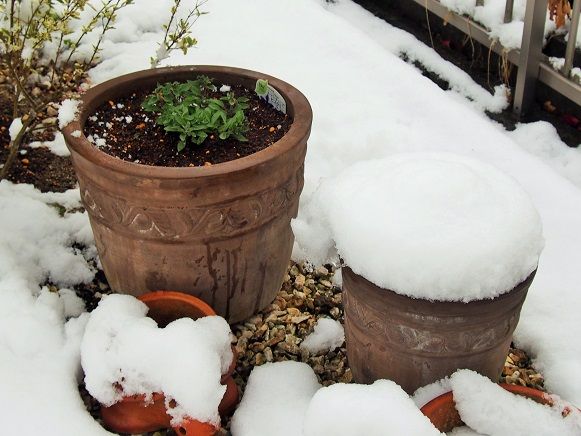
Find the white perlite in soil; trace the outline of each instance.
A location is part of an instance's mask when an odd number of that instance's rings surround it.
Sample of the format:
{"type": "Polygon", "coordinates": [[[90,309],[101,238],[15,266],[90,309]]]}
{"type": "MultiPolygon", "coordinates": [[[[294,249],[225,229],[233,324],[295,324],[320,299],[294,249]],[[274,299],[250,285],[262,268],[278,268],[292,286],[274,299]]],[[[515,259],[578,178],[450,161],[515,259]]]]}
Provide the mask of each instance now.
{"type": "Polygon", "coordinates": [[[111,295],[104,298],[90,315],[81,344],[81,361],[85,374],[86,387],[90,394],[103,404],[110,405],[120,401],[123,395],[144,394],[148,396],[156,392],[164,392],[167,401],[174,399],[178,405],[167,412],[172,416],[172,424],[178,424],[183,418],[188,417],[219,426],[218,406],[227,388],[220,384],[221,374],[226,371],[232,360],[230,341],[230,329],[223,317],[209,316],[194,320],[187,318],[179,319],[160,329],[153,319],[146,317],[147,306],[130,295],[111,295]]]}
{"type": "Polygon", "coordinates": [[[318,193],[328,225],[321,225],[321,229],[329,228],[338,252],[348,266],[378,286],[415,298],[444,301],[470,301],[495,297],[514,288],[535,270],[544,244],[540,217],[527,194],[515,180],[488,164],[472,159],[448,153],[406,153],[383,159],[358,163],[322,184],[318,193]]]}
{"type": "Polygon", "coordinates": [[[567,436],[581,435],[581,412],[577,411],[574,406],[569,406],[570,413],[564,419],[562,415],[564,403],[560,400],[556,400],[556,405],[552,407],[542,405],[524,397],[513,394],[505,390],[485,377],[469,370],[459,370],[450,377],[455,403],[462,419],[470,428],[480,433],[492,436],[531,436],[550,436],[554,435],[567,436]]]}

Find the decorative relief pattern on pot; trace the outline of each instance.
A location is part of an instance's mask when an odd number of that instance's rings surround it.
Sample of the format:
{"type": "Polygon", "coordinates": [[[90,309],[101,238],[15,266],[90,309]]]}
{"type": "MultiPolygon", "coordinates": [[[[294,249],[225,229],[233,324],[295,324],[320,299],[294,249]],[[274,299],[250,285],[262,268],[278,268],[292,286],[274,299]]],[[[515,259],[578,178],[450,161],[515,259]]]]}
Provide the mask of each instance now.
{"type": "Polygon", "coordinates": [[[374,344],[384,343],[390,346],[404,351],[409,350],[424,352],[428,354],[436,353],[453,355],[457,353],[476,352],[488,350],[506,338],[514,330],[519,317],[515,314],[508,319],[501,322],[492,329],[461,324],[457,324],[458,334],[452,339],[439,335],[429,330],[417,328],[400,322],[396,319],[391,319],[386,316],[381,316],[381,312],[370,307],[362,304],[350,295],[348,291],[344,295],[346,321],[365,333],[374,344]]]}
{"type": "Polygon", "coordinates": [[[281,210],[294,205],[297,201],[303,186],[303,165],[286,183],[271,190],[264,191],[252,196],[206,207],[180,208],[168,208],[150,207],[134,204],[129,200],[109,195],[100,188],[87,180],[80,180],[82,201],[91,217],[108,227],[118,231],[140,235],[142,239],[183,240],[210,237],[224,237],[254,228],[259,227],[280,214],[281,210]]]}

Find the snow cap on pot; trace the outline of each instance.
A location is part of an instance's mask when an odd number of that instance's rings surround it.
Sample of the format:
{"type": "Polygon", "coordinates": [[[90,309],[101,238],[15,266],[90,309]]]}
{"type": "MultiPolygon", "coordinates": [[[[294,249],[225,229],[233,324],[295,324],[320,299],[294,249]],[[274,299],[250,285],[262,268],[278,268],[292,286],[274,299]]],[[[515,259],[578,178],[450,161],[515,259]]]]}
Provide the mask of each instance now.
{"type": "Polygon", "coordinates": [[[361,383],[369,383],[382,378],[392,379],[408,393],[451,374],[459,368],[468,368],[494,379],[499,378],[526,293],[533,279],[543,243],[540,218],[529,197],[515,181],[491,166],[475,160],[450,154],[416,154],[396,155],[386,159],[355,164],[333,180],[323,183],[319,191],[327,222],[321,224],[321,231],[330,230],[336,249],[346,264],[342,269],[346,348],[354,380],[361,383]]]}
{"type": "Polygon", "coordinates": [[[488,164],[469,158],[447,153],[404,153],[384,159],[357,163],[333,179],[323,183],[318,193],[324,201],[319,202],[325,209],[325,218],[339,254],[352,270],[379,286],[407,296],[429,300],[465,302],[495,297],[514,288],[535,270],[544,244],[540,217],[528,195],[515,180],[488,164]]]}

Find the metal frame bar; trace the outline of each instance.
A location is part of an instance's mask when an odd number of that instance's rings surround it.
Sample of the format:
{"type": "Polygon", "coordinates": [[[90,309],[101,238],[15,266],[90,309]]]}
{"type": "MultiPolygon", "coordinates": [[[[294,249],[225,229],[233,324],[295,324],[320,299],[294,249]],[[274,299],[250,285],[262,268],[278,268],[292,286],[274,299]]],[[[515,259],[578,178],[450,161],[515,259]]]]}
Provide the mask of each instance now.
{"type": "Polygon", "coordinates": [[[506,0],[504,18],[504,23],[508,23],[512,21],[513,15],[514,4],[514,0],[506,0]]]}
{"type": "Polygon", "coordinates": [[[513,112],[519,117],[524,114],[534,99],[536,84],[539,74],[539,68],[542,57],[542,48],[547,7],[547,0],[527,0],[524,24],[520,54],[518,65],[517,79],[513,104],[513,112]]]}
{"type": "Polygon", "coordinates": [[[566,48],[565,65],[564,63],[563,73],[565,77],[569,77],[573,64],[573,58],[574,60],[576,42],[580,18],[581,6],[581,0],[574,0],[573,6],[570,30],[569,31],[569,37],[566,48]]]}
{"type": "MultiPolygon", "coordinates": [[[[536,79],[544,83],[577,104],[581,106],[581,86],[565,77],[545,63],[546,58],[541,52],[544,29],[544,22],[548,0],[527,0],[527,13],[525,17],[525,32],[528,24],[531,32],[537,31],[534,42],[529,39],[525,41],[525,35],[523,31],[523,45],[521,50],[507,50],[496,41],[491,40],[488,35],[488,31],[482,26],[474,22],[467,17],[461,16],[447,9],[437,0],[411,0],[425,8],[499,55],[505,55],[512,64],[519,66],[520,76],[524,75],[525,79],[519,78],[517,73],[517,91],[519,95],[518,100],[515,91],[515,102],[513,107],[519,116],[525,113],[528,105],[533,101],[536,79]],[[528,51],[528,56],[520,56],[528,51]],[[528,75],[524,74],[528,67],[528,75]],[[520,67],[522,61],[524,68],[520,67]],[[542,21],[542,26],[538,23],[542,21]]],[[[507,10],[513,5],[513,0],[507,0],[505,11],[505,18],[508,14],[507,10]]],[[[575,0],[573,19],[575,19],[575,7],[579,8],[580,0],[575,0]]],[[[576,19],[579,20],[579,13],[576,19]]]]}

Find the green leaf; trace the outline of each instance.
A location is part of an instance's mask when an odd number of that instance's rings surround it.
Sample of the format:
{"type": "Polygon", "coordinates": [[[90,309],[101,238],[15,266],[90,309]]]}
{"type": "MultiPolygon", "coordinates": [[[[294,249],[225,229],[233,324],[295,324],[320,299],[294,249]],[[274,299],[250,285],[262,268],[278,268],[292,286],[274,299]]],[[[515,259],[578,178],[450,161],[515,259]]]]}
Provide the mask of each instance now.
{"type": "Polygon", "coordinates": [[[258,79],[256,83],[255,90],[256,94],[259,96],[263,97],[267,95],[268,91],[268,81],[264,79],[258,79]]]}

